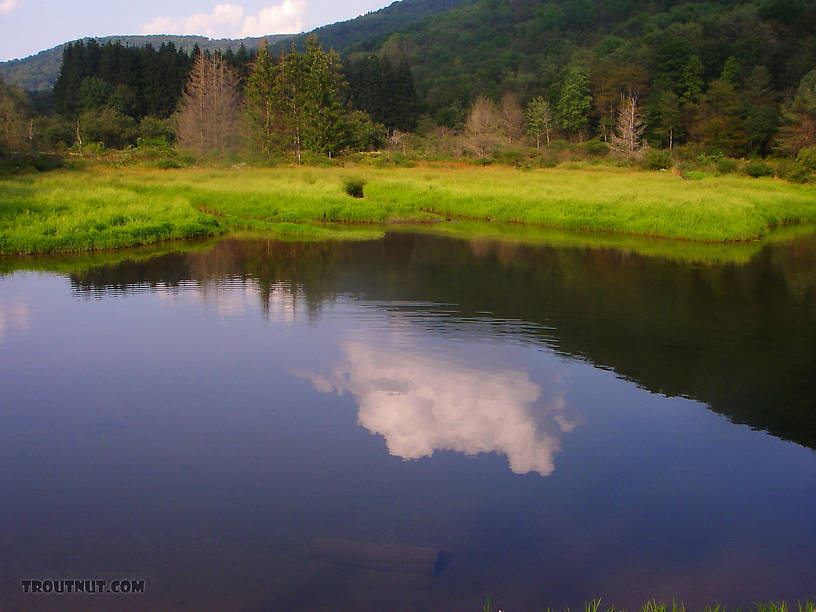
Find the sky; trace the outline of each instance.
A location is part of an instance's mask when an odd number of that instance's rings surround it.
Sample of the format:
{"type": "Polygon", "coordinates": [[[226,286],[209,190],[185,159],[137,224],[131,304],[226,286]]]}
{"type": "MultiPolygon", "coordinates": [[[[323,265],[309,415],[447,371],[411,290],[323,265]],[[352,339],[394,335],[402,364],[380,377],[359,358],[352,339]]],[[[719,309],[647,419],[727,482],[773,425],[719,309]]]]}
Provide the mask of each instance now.
{"type": "Polygon", "coordinates": [[[0,61],[24,57],[69,41],[88,36],[151,34],[194,34],[217,38],[237,38],[308,31],[320,26],[349,19],[388,5],[392,0],[176,0],[170,2],[166,0],[73,0],[68,2],[53,0],[0,0],[0,61]]]}

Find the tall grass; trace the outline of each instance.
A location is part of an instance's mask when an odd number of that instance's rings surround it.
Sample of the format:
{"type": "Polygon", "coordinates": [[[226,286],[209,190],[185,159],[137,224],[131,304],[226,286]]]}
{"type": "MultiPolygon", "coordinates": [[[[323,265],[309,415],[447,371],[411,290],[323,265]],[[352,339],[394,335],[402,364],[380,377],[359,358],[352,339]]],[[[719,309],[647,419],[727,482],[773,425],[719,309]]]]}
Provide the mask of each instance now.
{"type": "MultiPolygon", "coordinates": [[[[798,601],[795,608],[791,609],[785,601],[772,602],[760,602],[744,607],[728,608],[719,604],[707,605],[700,610],[704,612],[816,612],[816,599],[811,600],[798,601]]],[[[688,612],[684,604],[673,601],[670,606],[662,602],[651,600],[640,607],[639,612],[688,612]]],[[[584,604],[584,612],[601,612],[602,599],[598,598],[584,604]]],[[[627,612],[626,609],[613,606],[604,606],[603,612],[627,612]]],[[[491,599],[488,595],[486,602],[482,607],[483,612],[492,612],[492,604],[491,599]]],[[[548,607],[545,612],[557,612],[553,609],[548,607]]],[[[569,608],[565,608],[563,612],[571,612],[569,608]]]]}
{"type": "Polygon", "coordinates": [[[140,245],[178,238],[213,236],[237,230],[292,232],[292,224],[354,223],[423,222],[455,218],[528,224],[560,229],[637,235],[711,242],[743,241],[764,238],[775,226],[816,219],[816,188],[773,180],[726,176],[689,182],[668,173],[586,169],[556,169],[526,172],[505,168],[436,168],[356,169],[353,180],[365,184],[365,198],[352,197],[346,192],[350,177],[344,168],[198,169],[167,171],[144,169],[63,170],[0,180],[0,253],[67,252],[140,245]]]}

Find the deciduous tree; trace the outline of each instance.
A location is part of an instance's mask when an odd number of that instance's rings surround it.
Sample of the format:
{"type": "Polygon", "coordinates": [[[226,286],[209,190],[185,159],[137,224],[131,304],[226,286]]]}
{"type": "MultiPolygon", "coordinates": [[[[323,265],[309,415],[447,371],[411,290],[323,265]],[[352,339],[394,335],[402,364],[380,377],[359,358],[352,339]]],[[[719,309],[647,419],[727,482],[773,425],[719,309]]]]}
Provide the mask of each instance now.
{"type": "Polygon", "coordinates": [[[567,74],[563,84],[558,104],[558,110],[562,126],[566,131],[576,135],[580,140],[583,136],[589,123],[588,113],[592,103],[592,98],[589,88],[589,79],[587,71],[581,67],[574,67],[567,74]]]}
{"type": "Polygon", "coordinates": [[[502,132],[511,144],[525,133],[526,124],[524,112],[516,96],[512,91],[508,91],[502,96],[499,107],[500,120],[502,132]]]}
{"type": "Polygon", "coordinates": [[[641,149],[641,139],[644,128],[644,118],[638,103],[638,95],[632,91],[620,94],[620,100],[617,111],[616,129],[612,136],[611,141],[613,148],[626,154],[627,159],[631,159],[634,154],[641,149]]]}
{"type": "Polygon", "coordinates": [[[528,129],[528,134],[536,139],[536,145],[539,152],[541,147],[541,138],[544,134],[549,145],[550,139],[550,132],[553,120],[553,114],[549,102],[539,95],[529,103],[526,110],[526,114],[528,129]]]}
{"type": "Polygon", "coordinates": [[[493,102],[485,96],[479,96],[474,103],[468,115],[465,127],[465,131],[468,147],[475,152],[480,158],[484,158],[492,149],[498,141],[501,118],[493,102]]]}
{"type": "Polygon", "coordinates": [[[0,156],[9,152],[20,151],[29,146],[32,136],[32,124],[28,116],[25,101],[25,94],[17,88],[7,85],[0,79],[0,156]]]}

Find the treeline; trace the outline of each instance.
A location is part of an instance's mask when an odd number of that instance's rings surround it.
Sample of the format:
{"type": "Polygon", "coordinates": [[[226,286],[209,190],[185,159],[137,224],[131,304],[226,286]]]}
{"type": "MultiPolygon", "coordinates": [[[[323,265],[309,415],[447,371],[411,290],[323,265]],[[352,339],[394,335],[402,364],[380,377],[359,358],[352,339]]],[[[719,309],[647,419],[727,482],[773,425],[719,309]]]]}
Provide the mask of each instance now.
{"type": "MultiPolygon", "coordinates": [[[[344,59],[320,49],[313,38],[282,53],[277,45],[256,52],[187,53],[169,44],[156,49],[80,42],[67,46],[53,101],[54,115],[44,115],[42,98],[36,107],[21,103],[19,94],[6,95],[12,108],[25,107],[13,122],[18,144],[0,144],[7,149],[21,146],[25,123],[30,147],[76,147],[89,142],[117,148],[147,140],[186,143],[181,122],[182,94],[199,56],[227,69],[224,78],[237,93],[230,151],[245,150],[267,156],[302,154],[304,150],[326,155],[360,148],[457,157],[465,154],[484,159],[527,148],[545,152],[582,142],[597,155],[615,151],[629,160],[662,149],[681,156],[790,157],[816,144],[816,0],[720,0],[716,3],[614,0],[450,0],[450,10],[423,21],[412,20],[396,34],[355,44],[344,59]],[[269,99],[270,125],[249,127],[261,94],[269,99]],[[319,73],[325,82],[320,104],[306,94],[319,73]],[[325,124],[318,139],[304,122],[314,117],[325,124]],[[290,89],[296,74],[310,75],[296,95],[290,89]]],[[[393,12],[389,9],[351,21],[361,27],[376,16],[379,23],[393,12]]]]}
{"type": "Polygon", "coordinates": [[[270,158],[291,155],[301,162],[305,152],[331,157],[345,151],[370,150],[381,146],[390,131],[415,127],[419,111],[419,104],[407,65],[393,69],[389,63],[369,58],[348,66],[353,86],[345,78],[339,57],[332,51],[326,52],[312,35],[302,53],[293,45],[290,51],[273,58],[266,43],[261,45],[243,81],[224,56],[199,54],[196,58],[176,116],[177,138],[181,146],[200,155],[213,154],[221,155],[239,149],[254,156],[270,158]]]}
{"type": "Polygon", "coordinates": [[[564,116],[565,135],[572,139],[598,137],[609,140],[609,126],[615,121],[621,93],[636,95],[644,113],[644,136],[653,147],[692,143],[729,155],[767,155],[772,151],[787,108],[806,75],[816,67],[816,3],[812,0],[723,0],[716,2],[601,0],[476,0],[391,36],[375,50],[384,56],[405,58],[413,68],[419,93],[437,123],[457,130],[464,126],[472,103],[480,94],[497,101],[509,90],[524,104],[541,95],[556,109],[565,96],[573,96],[578,72],[583,74],[580,86],[588,103],[577,118],[579,125],[564,116]]]}
{"type": "Polygon", "coordinates": [[[265,40],[258,51],[241,48],[222,52],[201,51],[197,46],[189,53],[169,42],[158,47],[129,47],[117,42],[80,41],[66,45],[59,75],[51,99],[28,95],[6,84],[0,88],[0,105],[8,110],[0,119],[5,135],[0,135],[0,152],[73,148],[81,153],[89,147],[121,148],[144,142],[178,144],[199,154],[234,153],[242,149],[268,156],[306,150],[324,154],[379,147],[392,129],[414,130],[422,107],[415,90],[410,68],[404,63],[393,67],[389,60],[370,55],[342,65],[336,53],[323,51],[315,37],[310,37],[302,54],[293,44],[290,52],[271,57],[265,40]],[[250,126],[257,104],[276,104],[275,139],[268,133],[271,127],[250,126]],[[189,111],[193,99],[199,104],[199,116],[194,118],[189,111]],[[286,133],[293,117],[296,140],[286,133]],[[210,91],[217,85],[220,98],[215,103],[210,91]],[[269,96],[271,101],[259,102],[259,96],[269,96]],[[217,123],[210,125],[211,116],[219,116],[217,123]]]}

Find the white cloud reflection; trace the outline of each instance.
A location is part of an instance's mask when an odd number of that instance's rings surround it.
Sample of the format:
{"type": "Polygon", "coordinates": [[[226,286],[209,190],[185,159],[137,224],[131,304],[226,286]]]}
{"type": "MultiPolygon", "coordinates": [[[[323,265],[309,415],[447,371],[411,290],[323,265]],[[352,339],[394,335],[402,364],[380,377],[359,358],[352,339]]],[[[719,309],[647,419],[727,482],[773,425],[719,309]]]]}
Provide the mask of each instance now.
{"type": "Polygon", "coordinates": [[[384,436],[390,454],[407,459],[417,459],[430,456],[437,450],[450,450],[470,455],[494,452],[506,454],[511,471],[519,474],[536,472],[545,477],[554,471],[554,457],[560,450],[560,435],[572,430],[583,421],[569,414],[565,402],[566,389],[561,376],[553,376],[551,388],[544,389],[530,380],[527,372],[509,369],[494,369],[457,365],[414,349],[374,346],[357,342],[343,344],[344,363],[328,376],[317,374],[298,374],[311,381],[317,390],[325,393],[348,392],[354,395],[359,405],[358,422],[370,432],[384,436]]]}
{"type": "Polygon", "coordinates": [[[31,306],[27,303],[19,299],[0,301],[0,342],[4,341],[6,332],[11,330],[18,331],[29,331],[31,324],[31,306]]]}
{"type": "Polygon", "coordinates": [[[0,0],[0,14],[7,14],[11,12],[16,8],[19,3],[19,0],[0,0]]]}

